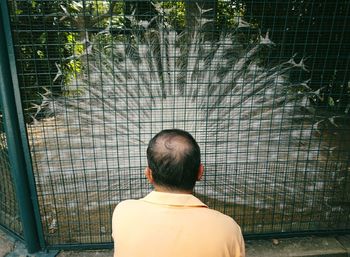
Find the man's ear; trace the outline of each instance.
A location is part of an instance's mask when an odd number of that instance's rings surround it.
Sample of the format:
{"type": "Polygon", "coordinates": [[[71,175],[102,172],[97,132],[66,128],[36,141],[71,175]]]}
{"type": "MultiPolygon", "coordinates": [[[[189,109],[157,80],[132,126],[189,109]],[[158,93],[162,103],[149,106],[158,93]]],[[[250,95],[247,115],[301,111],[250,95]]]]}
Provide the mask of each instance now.
{"type": "Polygon", "coordinates": [[[151,184],[154,184],[154,182],[152,174],[152,170],[147,166],[144,171],[146,177],[151,184]]]}
{"type": "Polygon", "coordinates": [[[201,180],[202,177],[204,173],[204,165],[202,164],[201,163],[198,170],[197,181],[201,180]]]}

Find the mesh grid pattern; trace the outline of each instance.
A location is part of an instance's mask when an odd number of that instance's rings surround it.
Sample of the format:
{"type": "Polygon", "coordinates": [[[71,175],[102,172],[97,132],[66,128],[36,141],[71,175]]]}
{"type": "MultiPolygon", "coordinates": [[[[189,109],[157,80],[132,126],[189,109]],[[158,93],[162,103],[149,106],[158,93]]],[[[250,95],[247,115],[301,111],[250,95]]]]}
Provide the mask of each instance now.
{"type": "Polygon", "coordinates": [[[22,229],[19,214],[19,210],[12,178],[10,170],[10,166],[8,154],[7,149],[7,145],[6,136],[4,132],[3,121],[3,117],[0,111],[0,176],[2,180],[0,184],[0,225],[20,236],[22,235],[22,229]]]}
{"type": "MultiPolygon", "coordinates": [[[[270,37],[283,28],[270,26],[270,33],[259,34],[258,26],[245,21],[242,5],[232,3],[228,19],[222,19],[220,25],[209,21],[216,15],[204,9],[211,6],[209,2],[203,2],[203,9],[192,3],[186,6],[184,2],[150,4],[146,1],[109,2],[105,1],[77,1],[67,6],[61,1],[36,1],[30,6],[27,1],[9,1],[23,104],[27,115],[27,126],[45,238],[49,245],[102,243],[111,242],[111,217],[114,206],[122,200],[141,197],[151,190],[142,172],[146,164],[146,146],[151,137],[162,129],[175,127],[189,131],[199,141],[206,170],[205,178],[196,186],[196,195],[211,207],[232,216],[242,227],[244,233],[258,236],[262,234],[311,231],[315,232],[349,229],[349,128],[346,121],[334,127],[323,124],[333,123],[332,116],[327,116],[325,106],[313,103],[312,99],[319,97],[310,86],[306,59],[293,57],[299,43],[283,46],[293,51],[280,51],[278,56],[268,54],[271,48],[279,47],[270,37]],[[186,8],[192,10],[197,19],[185,12],[186,8]]],[[[343,26],[342,35],[350,31],[343,26]]],[[[318,28],[314,33],[327,33],[318,28]]],[[[336,63],[340,56],[330,62],[336,63]]],[[[220,5],[214,5],[219,11],[220,5]]]]}

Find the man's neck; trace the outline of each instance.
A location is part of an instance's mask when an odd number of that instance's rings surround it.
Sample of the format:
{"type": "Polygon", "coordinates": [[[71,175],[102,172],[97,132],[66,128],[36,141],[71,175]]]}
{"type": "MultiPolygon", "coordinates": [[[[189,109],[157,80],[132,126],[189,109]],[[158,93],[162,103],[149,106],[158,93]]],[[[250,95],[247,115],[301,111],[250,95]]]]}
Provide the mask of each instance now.
{"type": "Polygon", "coordinates": [[[170,188],[154,185],[154,190],[157,192],[171,193],[178,194],[193,194],[193,190],[184,190],[168,189],[170,188]]]}

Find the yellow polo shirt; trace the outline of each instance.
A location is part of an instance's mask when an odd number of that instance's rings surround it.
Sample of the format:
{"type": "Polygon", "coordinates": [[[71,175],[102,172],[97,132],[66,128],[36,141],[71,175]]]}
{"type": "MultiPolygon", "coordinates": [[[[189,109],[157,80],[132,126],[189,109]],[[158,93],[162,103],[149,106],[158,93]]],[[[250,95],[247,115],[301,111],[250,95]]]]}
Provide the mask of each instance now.
{"type": "Polygon", "coordinates": [[[118,204],[114,211],[112,221],[112,234],[114,241],[115,250],[114,257],[245,257],[245,252],[244,242],[240,228],[232,218],[217,211],[210,209],[197,198],[189,194],[179,194],[159,192],[153,191],[145,197],[139,200],[127,200],[118,204]]]}

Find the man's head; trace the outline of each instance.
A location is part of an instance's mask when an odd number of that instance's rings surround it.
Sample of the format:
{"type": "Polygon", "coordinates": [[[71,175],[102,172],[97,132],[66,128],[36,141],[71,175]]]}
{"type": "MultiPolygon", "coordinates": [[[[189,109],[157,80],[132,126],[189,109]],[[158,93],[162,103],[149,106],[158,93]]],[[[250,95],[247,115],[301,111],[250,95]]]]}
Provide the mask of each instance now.
{"type": "Polygon", "coordinates": [[[147,150],[148,168],[146,170],[146,174],[153,184],[160,187],[175,191],[192,191],[196,181],[199,180],[203,172],[203,166],[201,165],[200,154],[200,149],[194,138],[186,131],[175,129],[171,129],[167,130],[163,130],[153,137],[149,143],[147,150]]]}

